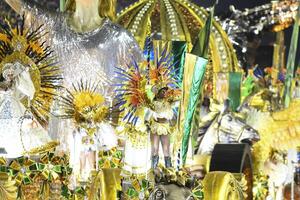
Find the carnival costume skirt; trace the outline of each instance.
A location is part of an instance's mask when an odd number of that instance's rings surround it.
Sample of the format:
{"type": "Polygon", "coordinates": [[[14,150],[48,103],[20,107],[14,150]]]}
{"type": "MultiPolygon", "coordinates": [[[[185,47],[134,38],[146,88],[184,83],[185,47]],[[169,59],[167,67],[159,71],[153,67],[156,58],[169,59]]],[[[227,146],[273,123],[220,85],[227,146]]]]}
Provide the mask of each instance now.
{"type": "Polygon", "coordinates": [[[18,157],[27,152],[33,149],[42,147],[52,141],[45,129],[36,121],[37,120],[24,118],[24,115],[26,110],[24,106],[19,102],[10,94],[6,93],[0,105],[0,128],[1,126],[0,135],[0,148],[4,148],[6,152],[5,156],[9,158],[13,158],[18,157]]]}
{"type": "Polygon", "coordinates": [[[169,121],[164,122],[162,123],[163,122],[158,122],[153,119],[150,122],[150,129],[152,134],[163,135],[167,135],[171,133],[171,127],[169,121]]]}
{"type": "Polygon", "coordinates": [[[124,151],[124,164],[122,174],[125,177],[130,177],[133,175],[144,175],[150,170],[151,166],[151,143],[147,128],[144,124],[139,124],[134,127],[126,125],[121,127],[121,126],[117,128],[119,134],[125,142],[124,151]]]}
{"type": "Polygon", "coordinates": [[[151,147],[150,142],[149,140],[149,144],[143,147],[141,147],[137,148],[134,144],[132,144],[130,140],[127,140],[126,142],[124,154],[125,154],[124,161],[123,172],[124,176],[130,176],[133,174],[137,175],[144,174],[145,174],[150,170],[151,166],[150,156],[151,154],[151,147]]]}
{"type": "Polygon", "coordinates": [[[32,123],[30,122],[24,122],[24,125],[21,124],[19,118],[13,118],[9,119],[0,119],[0,126],[3,131],[0,131],[0,147],[4,148],[7,153],[5,157],[12,158],[19,157],[24,153],[33,149],[41,147],[50,142],[51,140],[46,131],[37,122],[37,126],[30,128],[26,127],[26,123],[32,123]]]}

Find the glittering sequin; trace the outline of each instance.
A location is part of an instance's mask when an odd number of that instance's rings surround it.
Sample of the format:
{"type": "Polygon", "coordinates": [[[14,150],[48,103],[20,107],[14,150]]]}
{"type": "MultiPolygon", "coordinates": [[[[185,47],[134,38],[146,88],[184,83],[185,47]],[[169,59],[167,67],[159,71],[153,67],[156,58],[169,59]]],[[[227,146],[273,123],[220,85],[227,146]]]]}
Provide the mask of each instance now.
{"type": "Polygon", "coordinates": [[[142,58],[141,51],[133,36],[120,26],[113,23],[109,19],[104,19],[101,25],[93,31],[85,33],[77,33],[70,28],[67,22],[69,18],[68,14],[56,13],[51,14],[38,8],[28,5],[23,8],[23,11],[29,12],[34,15],[33,19],[38,19],[31,23],[43,23],[49,33],[50,40],[58,56],[60,63],[63,67],[63,71],[65,84],[68,88],[71,88],[73,83],[76,83],[82,79],[94,82],[99,82],[99,85],[102,93],[106,93],[106,97],[112,92],[111,88],[106,86],[111,85],[114,75],[114,67],[126,67],[133,57],[138,60],[142,58]]]}
{"type": "Polygon", "coordinates": [[[12,112],[11,101],[7,100],[4,100],[2,109],[0,111],[0,119],[12,119],[13,117],[12,112]]]}

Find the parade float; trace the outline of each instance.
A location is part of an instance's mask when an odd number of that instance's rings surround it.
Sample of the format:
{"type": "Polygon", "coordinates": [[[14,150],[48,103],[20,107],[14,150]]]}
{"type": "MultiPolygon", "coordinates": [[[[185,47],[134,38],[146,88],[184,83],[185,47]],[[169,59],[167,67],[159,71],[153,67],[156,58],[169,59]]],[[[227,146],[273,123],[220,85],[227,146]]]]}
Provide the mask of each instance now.
{"type": "MultiPolygon", "coordinates": [[[[299,74],[294,64],[299,27],[299,7],[297,2],[289,1],[269,4],[241,13],[242,19],[256,21],[248,15],[263,16],[267,19],[253,26],[255,32],[267,28],[273,31],[280,31],[295,23],[288,61],[285,68],[280,50],[274,53],[274,66],[262,69],[243,69],[233,44],[235,38],[225,25],[238,27],[237,16],[224,21],[214,19],[214,7],[206,10],[188,1],[170,0],[140,0],[118,13],[116,21],[130,32],[137,42],[124,30],[109,20],[101,22],[102,26],[91,32],[93,26],[81,26],[62,14],[57,14],[59,23],[53,24],[53,18],[40,9],[29,4],[24,9],[30,10],[38,23],[46,22],[46,28],[34,28],[34,23],[26,24],[24,18],[14,26],[8,23],[1,28],[0,41],[0,64],[1,74],[0,119],[1,129],[0,154],[0,199],[112,199],[267,199],[298,198],[299,192],[299,111],[300,107],[299,74]],[[105,37],[104,41],[96,39],[95,35],[105,37]],[[102,56],[94,57],[98,53],[102,56]]],[[[80,13],[81,0],[61,2],[62,11],[80,13]]],[[[100,10],[100,17],[112,18],[113,11],[100,10]]],[[[111,9],[112,1],[103,1],[101,5],[111,9]]]]}
{"type": "MultiPolygon", "coordinates": [[[[224,171],[244,174],[248,183],[247,187],[248,199],[252,199],[251,192],[254,172],[257,181],[257,173],[263,169],[262,164],[269,156],[273,149],[296,149],[298,142],[290,138],[297,138],[296,126],[297,122],[297,116],[290,116],[289,120],[284,117],[284,113],[296,113],[297,101],[293,101],[291,107],[282,110],[283,102],[274,101],[271,93],[270,98],[266,99],[262,91],[270,92],[268,85],[258,89],[254,87],[256,78],[253,74],[246,77],[237,58],[236,51],[231,42],[236,42],[234,36],[244,31],[260,31],[265,28],[278,32],[288,27],[292,22],[292,16],[296,16],[297,8],[297,3],[285,1],[261,6],[236,14],[225,20],[213,20],[211,30],[208,54],[209,61],[206,67],[205,78],[203,85],[202,97],[211,98],[222,104],[226,98],[231,98],[231,110],[237,113],[228,114],[221,106],[213,105],[209,108],[211,112],[200,120],[200,129],[204,128],[201,133],[202,146],[198,142],[195,146],[195,155],[189,158],[195,161],[192,165],[199,162],[206,167],[205,171],[224,171]],[[238,145],[220,144],[214,147],[213,140],[223,143],[233,143],[229,140],[223,141],[219,132],[218,139],[213,136],[215,123],[225,133],[229,133],[235,142],[243,143],[250,139],[257,141],[261,139],[254,147],[252,153],[250,149],[242,144],[238,145]],[[281,145],[273,145],[269,138],[275,138],[277,142],[282,141],[281,145]],[[286,131],[282,132],[285,126],[295,130],[292,134],[286,131]],[[271,109],[276,105],[281,105],[281,111],[271,109]],[[203,156],[204,151],[210,151],[211,156],[203,156]],[[245,124],[238,124],[240,118],[244,118],[245,124]],[[284,135],[287,141],[279,139],[279,135],[284,135]],[[256,135],[255,131],[249,125],[254,126],[260,136],[256,135]],[[251,111],[246,109],[244,105],[251,107],[251,111]],[[275,132],[279,132],[277,137],[272,136],[275,132]],[[249,137],[243,139],[243,134],[249,137]],[[264,16],[263,20],[257,16],[264,16]],[[278,119],[270,116],[276,115],[278,119]],[[230,127],[225,126],[230,123],[230,127]],[[293,141],[293,146],[289,141],[293,141]],[[260,159],[260,164],[256,163],[260,159]],[[281,12],[282,16],[277,15],[281,12]]],[[[183,101],[189,97],[188,91],[190,90],[192,74],[188,74],[189,67],[193,66],[189,53],[193,51],[193,41],[196,41],[199,31],[203,27],[208,16],[208,11],[188,1],[139,1],[129,6],[118,14],[118,22],[131,31],[143,48],[145,36],[159,33],[159,39],[168,44],[171,52],[178,54],[179,49],[187,53],[184,58],[176,57],[178,63],[185,64],[183,83],[183,101]]],[[[284,81],[280,84],[277,77],[282,74],[284,64],[282,64],[282,54],[278,52],[274,56],[274,66],[268,76],[273,76],[272,87],[279,91],[278,99],[282,99],[284,81]]],[[[210,191],[210,198],[220,199],[221,197],[214,197],[213,193],[219,193],[214,189],[225,187],[229,184],[225,181],[215,185],[211,185],[207,182],[215,182],[220,175],[220,181],[225,174],[208,175],[204,185],[205,191],[210,191]]],[[[255,195],[257,196],[257,186],[262,183],[255,182],[255,195]]],[[[240,48],[247,48],[243,41],[240,48]]],[[[255,197],[264,199],[267,195],[259,197],[255,197]]],[[[223,192],[221,196],[225,198],[223,192]]]]}

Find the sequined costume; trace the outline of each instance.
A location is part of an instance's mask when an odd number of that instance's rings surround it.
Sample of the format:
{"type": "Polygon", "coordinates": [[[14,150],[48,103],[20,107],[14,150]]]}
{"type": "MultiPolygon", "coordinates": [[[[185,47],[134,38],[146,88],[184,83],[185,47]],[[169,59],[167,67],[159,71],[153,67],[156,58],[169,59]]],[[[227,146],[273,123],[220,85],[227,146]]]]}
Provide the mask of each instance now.
{"type": "Polygon", "coordinates": [[[71,88],[72,84],[82,79],[87,80],[99,81],[103,87],[107,89],[106,85],[111,82],[114,75],[113,71],[115,66],[126,66],[127,62],[133,57],[138,60],[141,58],[141,52],[139,47],[134,38],[124,29],[108,19],[103,19],[102,23],[98,28],[93,31],[85,33],[78,33],[72,30],[68,24],[69,17],[68,13],[48,13],[33,5],[32,5],[26,1],[21,12],[29,13],[34,16],[32,18],[32,24],[35,24],[39,22],[44,24],[49,32],[50,40],[54,47],[55,52],[58,54],[59,60],[63,68],[64,77],[66,87],[71,88]]]}
{"type": "MultiPolygon", "coordinates": [[[[116,104],[122,112],[121,115],[123,123],[127,124],[125,130],[123,131],[127,138],[125,148],[125,163],[124,170],[136,174],[144,173],[145,174],[150,167],[149,156],[153,154],[154,150],[153,146],[154,142],[152,138],[157,137],[164,137],[164,142],[165,141],[169,142],[171,130],[171,126],[170,122],[176,117],[172,107],[174,102],[178,101],[182,91],[177,86],[177,81],[172,56],[168,55],[166,47],[161,52],[157,49],[152,55],[156,55],[151,59],[150,55],[149,57],[150,62],[133,62],[132,65],[128,66],[128,72],[121,69],[116,70],[120,83],[116,88],[116,99],[118,100],[116,104]],[[136,161],[130,155],[143,156],[143,158],[136,161]],[[146,127],[150,123],[149,128],[141,128],[142,126],[146,127]],[[149,151],[149,147],[151,147],[151,151],[149,151]]],[[[163,139],[159,138],[154,141],[159,146],[158,142],[162,141],[163,139]]],[[[170,157],[166,154],[166,160],[170,163],[170,157]]],[[[165,149],[169,149],[169,145],[165,143],[165,149]]],[[[170,166],[170,164],[165,166],[170,166]]]]}
{"type": "MultiPolygon", "coordinates": [[[[134,57],[137,61],[143,57],[140,49],[134,38],[124,29],[108,19],[103,19],[100,26],[96,29],[92,31],[84,33],[78,33],[69,26],[70,13],[50,13],[35,6],[26,1],[24,1],[23,7],[21,13],[25,12],[26,13],[31,14],[31,24],[36,24],[43,23],[49,33],[49,40],[58,56],[59,62],[63,68],[64,84],[68,89],[72,88],[72,85],[80,81],[91,81],[98,84],[98,90],[108,98],[112,95],[112,90],[110,86],[114,79],[114,67],[118,66],[122,67],[126,66],[128,61],[134,57]]],[[[70,134],[72,128],[66,129],[60,124],[62,120],[53,118],[50,123],[49,130],[50,135],[54,138],[60,138],[64,135],[70,134]]],[[[54,112],[59,111],[60,108],[54,107],[54,112]]]]}
{"type": "Polygon", "coordinates": [[[50,114],[50,107],[53,101],[57,89],[62,87],[60,70],[55,61],[55,56],[51,50],[50,46],[46,45],[46,41],[41,40],[43,31],[39,28],[36,29],[32,27],[28,28],[24,26],[24,17],[13,27],[8,20],[0,29],[0,47],[1,51],[0,58],[0,134],[0,144],[1,152],[7,157],[12,158],[20,156],[24,153],[28,155],[34,155],[54,147],[58,144],[54,141],[51,141],[47,131],[42,128],[47,127],[50,114]]]}
{"type": "Polygon", "coordinates": [[[97,161],[99,151],[109,151],[118,146],[118,139],[113,128],[109,122],[109,108],[105,96],[98,92],[97,85],[89,82],[81,82],[74,85],[72,90],[69,91],[62,100],[61,105],[62,112],[66,118],[60,125],[62,125],[60,130],[65,131],[60,136],[61,142],[63,145],[61,150],[64,151],[68,150],[70,155],[70,164],[73,169],[73,173],[77,179],[76,179],[74,183],[78,180],[82,181],[88,179],[91,171],[95,169],[97,161]]]}

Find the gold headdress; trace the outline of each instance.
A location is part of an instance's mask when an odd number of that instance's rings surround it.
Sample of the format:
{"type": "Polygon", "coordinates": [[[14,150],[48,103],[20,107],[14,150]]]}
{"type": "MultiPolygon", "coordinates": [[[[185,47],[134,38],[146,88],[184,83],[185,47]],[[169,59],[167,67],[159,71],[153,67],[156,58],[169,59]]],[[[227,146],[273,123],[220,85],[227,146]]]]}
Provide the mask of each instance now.
{"type": "Polygon", "coordinates": [[[43,36],[45,35],[41,26],[34,30],[24,28],[24,16],[23,20],[16,25],[16,27],[12,27],[8,21],[6,21],[6,25],[1,25],[0,38],[0,72],[2,75],[4,66],[8,66],[8,63],[15,64],[19,64],[21,66],[27,67],[31,76],[32,81],[35,87],[35,94],[33,100],[31,101],[30,108],[32,112],[40,123],[46,127],[49,117],[50,108],[57,89],[61,87],[62,81],[61,73],[59,68],[56,64],[56,58],[53,54],[53,52],[50,47],[46,45],[46,41],[41,41],[43,36]]]}
{"type": "Polygon", "coordinates": [[[73,85],[73,91],[68,91],[66,96],[62,98],[63,105],[64,111],[64,118],[73,118],[76,124],[80,126],[84,126],[89,124],[93,124],[101,122],[105,120],[107,116],[108,112],[108,108],[105,103],[105,97],[101,95],[101,94],[97,92],[97,84],[93,84],[89,82],[80,81],[77,85],[73,85]]]}

